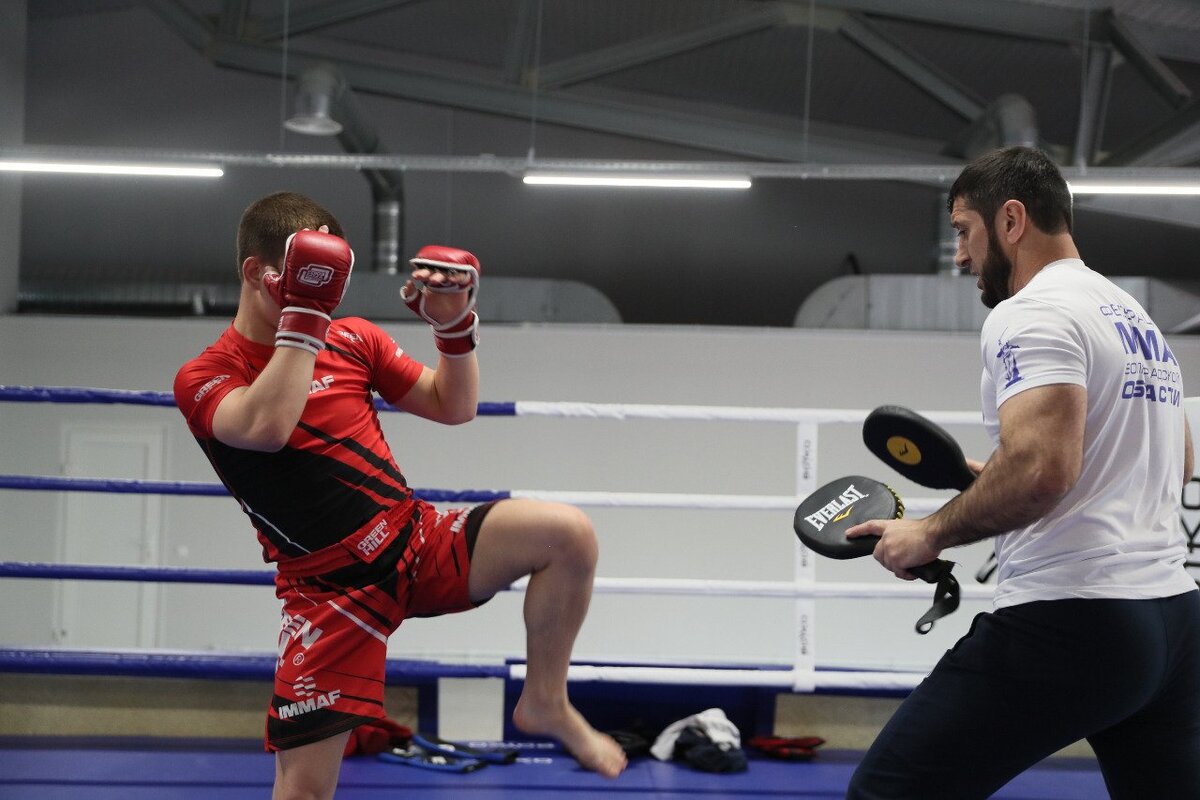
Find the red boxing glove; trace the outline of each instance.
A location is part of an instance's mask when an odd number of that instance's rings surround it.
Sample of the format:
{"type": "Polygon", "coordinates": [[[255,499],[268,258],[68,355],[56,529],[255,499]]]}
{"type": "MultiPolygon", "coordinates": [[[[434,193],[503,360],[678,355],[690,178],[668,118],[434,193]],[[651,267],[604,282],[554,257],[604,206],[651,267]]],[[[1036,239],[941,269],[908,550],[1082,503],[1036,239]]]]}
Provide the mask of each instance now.
{"type": "Polygon", "coordinates": [[[279,276],[267,276],[264,280],[268,293],[282,308],[275,340],[276,345],[303,349],[316,355],[324,348],[325,337],[331,322],[331,314],[343,297],[351,275],[354,259],[353,251],[345,240],[331,234],[305,229],[291,235],[285,245],[283,269],[279,276]]]}
{"type": "Polygon", "coordinates": [[[481,267],[477,258],[470,252],[456,248],[434,245],[429,245],[422,248],[410,262],[414,269],[428,269],[442,272],[449,276],[468,274],[469,282],[441,286],[415,281],[416,285],[410,293],[407,285],[401,289],[401,298],[411,310],[433,327],[436,346],[442,354],[451,357],[461,357],[474,350],[478,342],[478,317],[474,310],[481,267]],[[458,315],[448,321],[439,321],[429,314],[426,307],[427,291],[438,293],[468,293],[467,304],[458,315]]]}

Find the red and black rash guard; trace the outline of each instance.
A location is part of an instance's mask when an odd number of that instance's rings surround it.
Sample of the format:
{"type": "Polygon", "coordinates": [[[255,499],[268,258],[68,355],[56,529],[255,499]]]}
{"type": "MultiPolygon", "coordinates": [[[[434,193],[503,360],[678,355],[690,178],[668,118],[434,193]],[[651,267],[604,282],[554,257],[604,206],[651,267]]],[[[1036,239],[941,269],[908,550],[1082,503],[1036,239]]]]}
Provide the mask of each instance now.
{"type": "Polygon", "coordinates": [[[335,319],[326,338],[326,348],[316,359],[309,398],[295,430],[281,451],[268,453],[230,447],[215,439],[211,425],[217,405],[234,387],[249,386],[265,367],[276,348],[248,340],[230,326],[215,343],[180,369],[174,383],[175,399],[189,426],[220,478],[251,519],[263,548],[265,562],[284,561],[323,549],[354,533],[380,512],[412,503],[412,494],[385,441],[373,403],[372,389],[389,402],[396,402],[413,387],[424,366],[406,355],[383,330],[361,318],[335,319]]]}

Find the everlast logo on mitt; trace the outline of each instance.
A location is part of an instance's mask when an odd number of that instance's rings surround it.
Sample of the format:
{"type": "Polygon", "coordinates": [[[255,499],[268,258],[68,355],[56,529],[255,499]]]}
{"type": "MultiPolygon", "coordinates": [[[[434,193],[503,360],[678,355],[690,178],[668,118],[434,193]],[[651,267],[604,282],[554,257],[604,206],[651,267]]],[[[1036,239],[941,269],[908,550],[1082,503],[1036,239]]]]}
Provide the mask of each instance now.
{"type": "Polygon", "coordinates": [[[870,496],[861,492],[851,483],[841,495],[814,513],[805,517],[808,524],[812,525],[814,529],[819,531],[829,522],[840,517],[842,512],[849,513],[849,509],[857,502],[870,496]]]}
{"type": "Polygon", "coordinates": [[[320,287],[330,283],[334,275],[334,270],[329,267],[317,264],[310,264],[299,269],[296,276],[298,281],[304,284],[315,287],[320,287]]]}

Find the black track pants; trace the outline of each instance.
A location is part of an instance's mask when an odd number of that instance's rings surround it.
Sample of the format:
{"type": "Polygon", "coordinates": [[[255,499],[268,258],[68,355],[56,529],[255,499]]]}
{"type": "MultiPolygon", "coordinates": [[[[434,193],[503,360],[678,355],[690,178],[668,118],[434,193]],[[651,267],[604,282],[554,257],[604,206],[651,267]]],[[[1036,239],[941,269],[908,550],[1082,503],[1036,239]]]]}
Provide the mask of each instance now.
{"type": "Polygon", "coordinates": [[[1028,603],[978,615],[967,633],[900,707],[865,756],[850,783],[847,800],[969,800],[987,798],[1022,771],[1066,746],[1086,737],[1096,752],[1109,791],[1115,800],[1195,800],[1200,797],[1200,593],[1190,592],[1175,597],[1147,600],[1063,600],[1028,603]]]}

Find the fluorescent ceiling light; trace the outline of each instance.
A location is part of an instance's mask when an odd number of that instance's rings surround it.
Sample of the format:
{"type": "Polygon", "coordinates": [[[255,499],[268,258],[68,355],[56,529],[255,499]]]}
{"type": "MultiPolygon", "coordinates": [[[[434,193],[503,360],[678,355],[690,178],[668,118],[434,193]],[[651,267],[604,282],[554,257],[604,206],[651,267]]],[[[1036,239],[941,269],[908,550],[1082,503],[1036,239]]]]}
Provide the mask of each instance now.
{"type": "Polygon", "coordinates": [[[531,185],[623,187],[630,188],[687,188],[732,189],[743,190],[751,187],[750,178],[743,176],[718,177],[714,176],[673,176],[631,175],[581,175],[530,173],[523,176],[524,183],[531,185]]]}
{"type": "Polygon", "coordinates": [[[224,174],[221,168],[209,165],[199,166],[184,166],[160,164],[59,162],[0,160],[0,171],[15,172],[120,175],[144,176],[193,177],[220,177],[224,174]]]}
{"type": "Polygon", "coordinates": [[[1126,183],[1092,183],[1080,181],[1081,182],[1069,182],[1069,187],[1072,194],[1148,195],[1160,196],[1171,195],[1200,196],[1200,184],[1126,183]]]}

